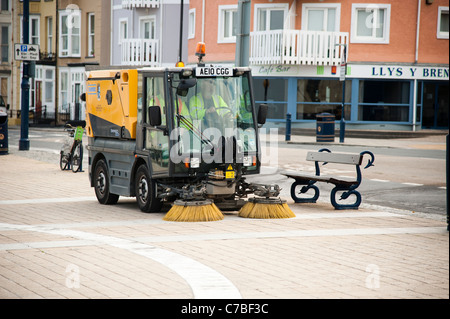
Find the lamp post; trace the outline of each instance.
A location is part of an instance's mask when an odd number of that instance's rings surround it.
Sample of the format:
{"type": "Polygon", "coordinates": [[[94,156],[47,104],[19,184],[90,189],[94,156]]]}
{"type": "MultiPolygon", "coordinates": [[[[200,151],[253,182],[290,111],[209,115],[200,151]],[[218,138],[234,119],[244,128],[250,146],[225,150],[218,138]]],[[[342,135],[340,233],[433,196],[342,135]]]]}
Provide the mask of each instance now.
{"type": "MultiPolygon", "coordinates": [[[[22,90],[21,95],[22,99],[21,104],[21,134],[19,142],[19,150],[29,150],[30,142],[28,137],[29,115],[29,91],[30,87],[29,82],[29,61],[23,61],[23,70],[21,88],[22,90]]],[[[23,44],[29,44],[29,0],[23,0],[23,44]]]]}
{"type": "Polygon", "coordinates": [[[346,68],[347,70],[346,61],[346,49],[347,45],[345,44],[336,44],[336,46],[343,46],[343,49],[341,57],[340,72],[340,79],[343,83],[342,88],[343,86],[342,97],[342,106],[340,124],[340,143],[344,143],[345,135],[345,95],[346,87],[345,89],[346,79],[346,68]]]}

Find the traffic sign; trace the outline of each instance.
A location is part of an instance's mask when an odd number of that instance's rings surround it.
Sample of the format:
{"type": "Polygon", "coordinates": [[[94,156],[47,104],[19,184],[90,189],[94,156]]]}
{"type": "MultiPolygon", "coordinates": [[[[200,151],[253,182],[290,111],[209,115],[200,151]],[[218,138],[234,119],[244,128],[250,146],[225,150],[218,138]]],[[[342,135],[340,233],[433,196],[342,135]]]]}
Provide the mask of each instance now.
{"type": "Polygon", "coordinates": [[[20,61],[38,61],[40,56],[39,51],[40,53],[39,45],[27,44],[15,44],[14,48],[15,60],[20,61]]]}

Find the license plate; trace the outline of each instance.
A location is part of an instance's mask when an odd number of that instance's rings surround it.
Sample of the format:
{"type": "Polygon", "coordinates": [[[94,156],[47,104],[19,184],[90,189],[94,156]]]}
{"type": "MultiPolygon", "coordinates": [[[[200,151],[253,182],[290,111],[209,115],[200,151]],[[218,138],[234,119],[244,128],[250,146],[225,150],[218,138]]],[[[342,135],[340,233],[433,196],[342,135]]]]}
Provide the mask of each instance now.
{"type": "Polygon", "coordinates": [[[235,177],[235,172],[233,171],[226,171],[226,176],[225,174],[226,179],[234,179],[235,177]]]}

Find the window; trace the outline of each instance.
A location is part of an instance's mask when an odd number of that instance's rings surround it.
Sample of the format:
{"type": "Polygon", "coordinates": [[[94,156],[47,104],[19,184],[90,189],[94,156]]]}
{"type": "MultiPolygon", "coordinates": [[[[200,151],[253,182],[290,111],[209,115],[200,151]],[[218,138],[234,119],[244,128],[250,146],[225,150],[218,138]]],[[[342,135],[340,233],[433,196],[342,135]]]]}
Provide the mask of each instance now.
{"type": "Polygon", "coordinates": [[[47,53],[50,55],[52,53],[53,49],[52,45],[53,35],[53,21],[52,17],[47,17],[46,19],[47,37],[47,53]]]}
{"type": "Polygon", "coordinates": [[[410,81],[384,81],[360,80],[359,85],[358,121],[384,121],[405,122],[409,122],[410,86],[410,81]]]}
{"type": "MultiPolygon", "coordinates": [[[[301,79],[297,81],[297,114],[296,119],[301,120],[315,120],[317,114],[324,113],[330,113],[335,115],[336,120],[340,120],[342,115],[342,100],[343,82],[337,80],[321,79],[301,79]]],[[[351,83],[351,80],[346,80],[345,103],[345,119],[350,120],[351,83]]]]}
{"type": "Polygon", "coordinates": [[[437,34],[437,38],[440,39],[449,39],[449,7],[439,7],[438,10],[438,15],[437,34]]]}
{"type": "Polygon", "coordinates": [[[0,11],[9,11],[9,1],[11,0],[1,0],[1,6],[0,11]]]}
{"type": "Polygon", "coordinates": [[[389,44],[390,15],[390,4],[352,4],[351,43],[372,43],[389,44]]]}
{"type": "Polygon", "coordinates": [[[218,43],[232,43],[236,41],[237,19],[237,5],[224,5],[219,7],[219,14],[218,43]]]}
{"type": "Polygon", "coordinates": [[[281,4],[277,5],[273,4],[255,4],[255,24],[254,29],[258,31],[279,30],[284,29],[284,20],[287,15],[288,9],[288,4],[281,4]]]}
{"type": "Polygon", "coordinates": [[[302,20],[302,29],[310,31],[325,31],[338,32],[340,29],[340,4],[303,4],[302,13],[303,13],[302,20]]]}
{"type": "Polygon", "coordinates": [[[195,17],[196,13],[195,9],[190,9],[189,12],[189,25],[188,34],[188,38],[191,39],[195,37],[195,17]]]}
{"type": "Polygon", "coordinates": [[[69,112],[68,99],[68,85],[69,75],[68,71],[60,71],[60,100],[59,105],[60,103],[61,107],[60,111],[63,113],[67,113],[69,112]]]}
{"type": "Polygon", "coordinates": [[[35,17],[31,18],[30,16],[30,26],[31,28],[29,36],[30,36],[30,43],[33,44],[39,44],[39,35],[40,33],[39,28],[40,22],[38,17],[35,17]]]}
{"type": "Polygon", "coordinates": [[[288,85],[288,79],[280,79],[272,78],[268,79],[254,78],[255,98],[256,104],[264,103],[268,103],[268,111],[267,118],[274,119],[285,119],[287,111],[288,85]]]}
{"type": "Polygon", "coordinates": [[[119,44],[121,44],[123,40],[129,39],[128,38],[128,20],[126,19],[121,19],[119,22],[119,44]]]}
{"type": "Polygon", "coordinates": [[[2,63],[6,63],[9,62],[9,27],[7,26],[1,26],[1,35],[0,33],[1,39],[0,43],[1,47],[0,55],[1,59],[0,62],[2,63]]]}
{"type": "Polygon", "coordinates": [[[94,13],[89,13],[88,16],[88,56],[93,57],[95,54],[95,49],[94,51],[95,45],[95,17],[94,13]]]}
{"type": "Polygon", "coordinates": [[[143,39],[155,39],[155,18],[151,17],[143,17],[145,18],[140,18],[140,38],[143,39]]]}
{"type": "Polygon", "coordinates": [[[60,44],[60,56],[64,57],[65,56],[80,57],[81,55],[80,49],[81,45],[80,28],[81,14],[79,10],[73,10],[69,12],[65,11],[60,12],[60,35],[61,39],[60,44]]]}
{"type": "Polygon", "coordinates": [[[53,102],[54,98],[53,99],[54,91],[54,70],[50,69],[46,69],[45,72],[45,80],[44,78],[45,84],[45,94],[44,101],[45,103],[49,103],[53,102]]]}
{"type": "MultiPolygon", "coordinates": [[[[40,32],[40,17],[38,16],[34,16],[30,15],[29,20],[29,39],[28,43],[31,44],[35,44],[39,45],[40,43],[40,36],[39,38],[40,32]]],[[[26,43],[23,39],[23,15],[21,18],[20,27],[22,43],[26,43]]]]}

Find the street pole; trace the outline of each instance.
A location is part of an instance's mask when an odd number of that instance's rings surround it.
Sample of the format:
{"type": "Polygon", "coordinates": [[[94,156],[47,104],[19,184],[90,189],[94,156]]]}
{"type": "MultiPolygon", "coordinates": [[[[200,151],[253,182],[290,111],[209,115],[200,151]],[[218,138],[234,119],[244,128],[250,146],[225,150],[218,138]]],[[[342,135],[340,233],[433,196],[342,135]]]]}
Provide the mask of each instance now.
{"type": "MultiPolygon", "coordinates": [[[[29,91],[30,87],[29,82],[29,61],[23,61],[23,70],[21,88],[22,91],[21,94],[22,99],[21,104],[21,136],[19,142],[19,150],[29,150],[30,142],[28,137],[29,115],[29,91]]],[[[29,0],[23,0],[23,44],[29,44],[29,0]]]]}
{"type": "Polygon", "coordinates": [[[340,73],[340,79],[343,83],[342,88],[343,86],[342,97],[342,106],[340,124],[340,143],[344,143],[345,135],[345,98],[346,86],[345,88],[346,80],[346,68],[347,70],[346,61],[346,44],[336,44],[336,46],[343,46],[343,51],[341,60],[340,73]]]}
{"type": "Polygon", "coordinates": [[[184,6],[184,2],[185,1],[181,0],[180,11],[180,31],[179,38],[179,57],[178,62],[182,62],[182,51],[183,33],[183,18],[184,6]]]}
{"type": "Polygon", "coordinates": [[[239,0],[238,5],[238,15],[237,13],[238,21],[236,39],[235,62],[236,67],[249,66],[249,44],[250,24],[251,0],[239,0]]]}

